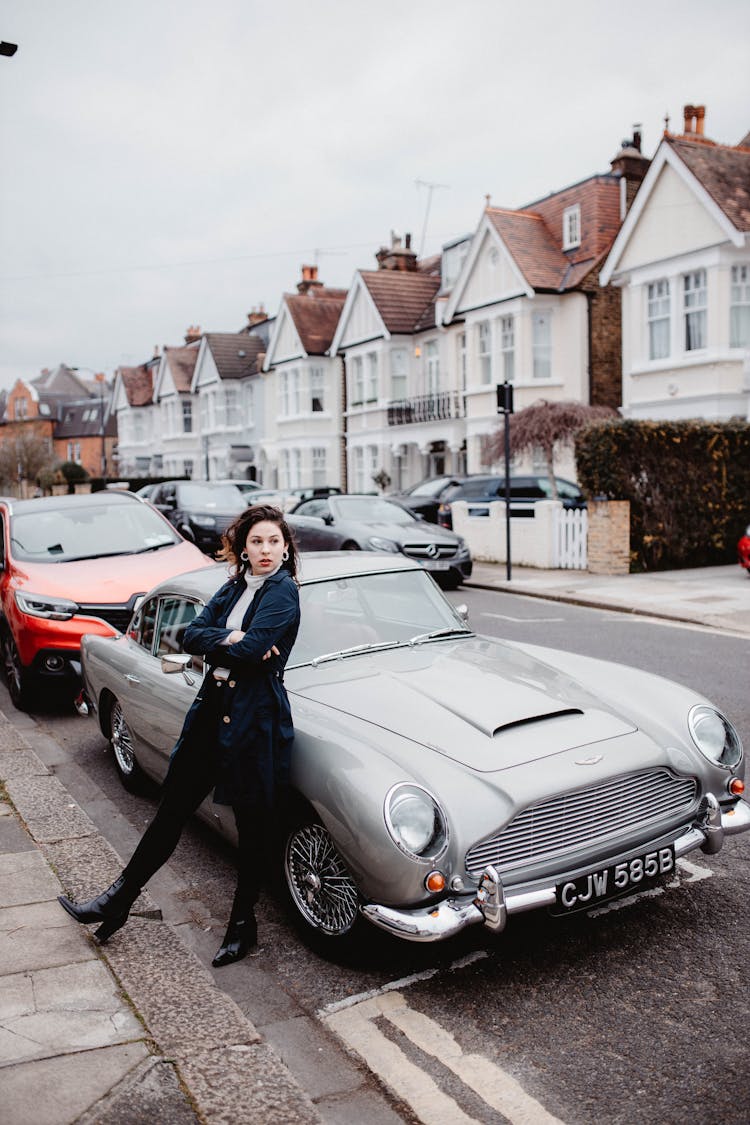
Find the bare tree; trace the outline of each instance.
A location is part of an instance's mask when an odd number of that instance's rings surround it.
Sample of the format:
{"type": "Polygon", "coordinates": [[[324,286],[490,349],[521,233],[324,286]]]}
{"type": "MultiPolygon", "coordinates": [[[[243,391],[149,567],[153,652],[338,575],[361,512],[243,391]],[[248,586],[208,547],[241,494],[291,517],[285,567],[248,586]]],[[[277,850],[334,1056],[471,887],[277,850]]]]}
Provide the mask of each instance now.
{"type": "MultiPolygon", "coordinates": [[[[510,420],[510,450],[512,457],[540,448],[544,451],[548,474],[554,498],[558,499],[554,465],[554,452],[574,444],[577,433],[590,421],[619,417],[617,410],[604,406],[591,406],[575,401],[550,402],[546,400],[541,400],[505,418],[504,423],[510,420]]],[[[492,453],[495,460],[502,458],[504,447],[504,432],[502,426],[492,437],[492,453]]]]}
{"type": "Polygon", "coordinates": [[[54,459],[49,439],[31,430],[24,429],[0,434],[0,486],[6,489],[12,486],[20,487],[22,481],[36,481],[40,473],[53,467],[54,459]]]}

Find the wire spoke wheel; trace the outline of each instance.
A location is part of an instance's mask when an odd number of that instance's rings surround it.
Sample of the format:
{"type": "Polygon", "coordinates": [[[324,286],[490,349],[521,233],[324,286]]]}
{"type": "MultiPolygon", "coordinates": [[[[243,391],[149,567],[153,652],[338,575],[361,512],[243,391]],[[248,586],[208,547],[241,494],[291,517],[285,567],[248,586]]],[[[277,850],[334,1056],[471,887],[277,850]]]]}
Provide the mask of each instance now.
{"type": "Polygon", "coordinates": [[[288,838],[285,853],[284,868],[287,885],[294,905],[306,922],[320,933],[334,937],[345,935],[351,930],[358,918],[359,902],[356,887],[329,834],[321,824],[306,823],[292,830],[288,838]]]}
{"type": "Polygon", "coordinates": [[[136,759],[132,735],[126,721],[119,701],[115,700],[110,713],[110,739],[118,770],[123,780],[134,779],[138,772],[138,765],[136,759]]]}

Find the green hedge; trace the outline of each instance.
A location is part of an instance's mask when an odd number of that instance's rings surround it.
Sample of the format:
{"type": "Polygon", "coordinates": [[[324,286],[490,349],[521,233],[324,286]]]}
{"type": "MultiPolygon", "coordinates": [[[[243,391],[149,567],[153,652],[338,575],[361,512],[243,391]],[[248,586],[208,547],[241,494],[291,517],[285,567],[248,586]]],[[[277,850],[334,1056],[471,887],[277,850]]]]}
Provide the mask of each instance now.
{"type": "Polygon", "coordinates": [[[620,419],[609,422],[589,424],[576,437],[576,456],[579,484],[588,498],[603,495],[610,499],[629,499],[631,506],[631,570],[653,570],[721,564],[736,561],[736,543],[750,519],[750,424],[742,422],[646,421],[620,419]]]}

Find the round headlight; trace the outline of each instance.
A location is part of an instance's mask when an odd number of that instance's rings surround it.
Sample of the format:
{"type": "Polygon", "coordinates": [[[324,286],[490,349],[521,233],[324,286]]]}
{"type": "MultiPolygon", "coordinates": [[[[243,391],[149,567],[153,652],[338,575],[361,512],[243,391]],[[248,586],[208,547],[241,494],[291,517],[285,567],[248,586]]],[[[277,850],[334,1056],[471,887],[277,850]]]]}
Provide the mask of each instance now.
{"type": "Polygon", "coordinates": [[[689,710],[688,723],[692,738],[699,750],[710,760],[726,768],[731,768],[738,764],[742,757],[742,745],[738,734],[730,722],[716,710],[706,705],[698,705],[689,710]]]}
{"type": "Polygon", "coordinates": [[[385,816],[387,827],[396,844],[409,855],[418,858],[428,856],[432,858],[444,848],[447,838],[447,833],[444,815],[434,798],[425,790],[414,784],[401,784],[393,788],[386,797],[385,816]]]}

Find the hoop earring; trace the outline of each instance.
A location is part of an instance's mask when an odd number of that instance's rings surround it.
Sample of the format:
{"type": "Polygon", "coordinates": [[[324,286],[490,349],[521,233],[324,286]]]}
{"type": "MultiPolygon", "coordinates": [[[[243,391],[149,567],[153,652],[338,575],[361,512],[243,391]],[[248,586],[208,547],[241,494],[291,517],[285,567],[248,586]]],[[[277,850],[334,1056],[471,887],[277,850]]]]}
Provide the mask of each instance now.
{"type": "Polygon", "coordinates": [[[285,548],[285,549],[282,554],[282,561],[285,562],[289,560],[289,553],[288,549],[285,548]]]}
{"type": "Polygon", "coordinates": [[[243,549],[240,554],[240,559],[243,563],[247,563],[249,561],[249,557],[246,550],[243,549]]]}

